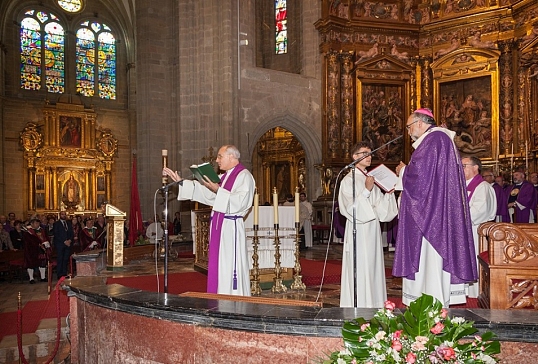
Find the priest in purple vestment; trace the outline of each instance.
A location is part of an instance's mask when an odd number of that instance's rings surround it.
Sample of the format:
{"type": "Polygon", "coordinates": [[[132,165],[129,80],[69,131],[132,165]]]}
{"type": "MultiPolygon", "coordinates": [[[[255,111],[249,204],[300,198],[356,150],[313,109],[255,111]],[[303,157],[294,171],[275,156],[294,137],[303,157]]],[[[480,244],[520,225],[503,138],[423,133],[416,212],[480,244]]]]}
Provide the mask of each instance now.
{"type": "Polygon", "coordinates": [[[177,173],[167,168],[163,168],[163,174],[170,176],[174,181],[179,181],[178,200],[193,200],[212,206],[212,210],[209,236],[208,269],[207,292],[223,294],[250,296],[250,270],[243,217],[248,213],[252,205],[255,187],[254,176],[239,162],[240,152],[234,145],[225,145],[219,149],[216,160],[220,169],[225,172],[221,177],[221,183],[215,183],[207,179],[203,184],[197,181],[187,180],[182,179],[177,173]]]}
{"type": "MultiPolygon", "coordinates": [[[[471,221],[464,176],[461,164],[461,157],[453,141],[454,132],[442,127],[437,127],[431,109],[418,109],[408,117],[406,128],[413,141],[414,150],[408,165],[402,163],[395,169],[401,178],[402,188],[398,231],[393,270],[393,275],[403,277],[402,302],[407,305],[424,293],[434,296],[446,307],[450,304],[451,285],[477,281],[476,257],[471,226],[471,221]]],[[[462,297],[465,302],[465,292],[457,292],[462,297]]]]}
{"type": "Polygon", "coordinates": [[[521,171],[517,171],[513,173],[513,178],[514,184],[508,188],[506,199],[509,211],[509,220],[502,220],[506,222],[523,223],[530,223],[534,222],[534,214],[536,210],[537,202],[537,192],[533,185],[525,179],[525,173],[521,171]]]}

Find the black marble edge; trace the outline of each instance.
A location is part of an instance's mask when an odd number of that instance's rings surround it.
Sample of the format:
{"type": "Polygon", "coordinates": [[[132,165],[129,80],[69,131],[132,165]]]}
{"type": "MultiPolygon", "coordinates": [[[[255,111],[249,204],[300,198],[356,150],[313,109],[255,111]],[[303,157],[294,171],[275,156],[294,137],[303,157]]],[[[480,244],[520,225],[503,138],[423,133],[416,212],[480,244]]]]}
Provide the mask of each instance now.
{"type": "MultiPolygon", "coordinates": [[[[64,288],[83,301],[99,306],[122,312],[158,319],[182,323],[223,329],[298,336],[321,337],[341,337],[341,329],[344,322],[359,317],[371,319],[377,310],[362,308],[326,308],[299,306],[282,306],[223,300],[197,298],[139,290],[116,284],[106,285],[106,279],[98,277],[82,277],[64,282],[64,288]]],[[[512,341],[533,343],[538,342],[538,316],[535,311],[511,310],[449,309],[450,317],[460,316],[475,322],[478,333],[492,330],[500,341],[512,341]]],[[[396,309],[394,313],[401,314],[404,310],[396,309]]]]}

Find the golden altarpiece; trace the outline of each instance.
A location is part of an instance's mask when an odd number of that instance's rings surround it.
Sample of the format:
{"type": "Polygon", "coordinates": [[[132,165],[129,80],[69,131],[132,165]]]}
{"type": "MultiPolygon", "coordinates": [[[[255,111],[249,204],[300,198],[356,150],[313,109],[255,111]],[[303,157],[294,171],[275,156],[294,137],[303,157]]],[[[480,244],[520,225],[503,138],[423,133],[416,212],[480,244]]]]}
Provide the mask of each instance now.
{"type": "Polygon", "coordinates": [[[96,124],[96,116],[95,111],[80,104],[58,102],[56,105],[46,104],[43,109],[43,119],[40,123],[29,122],[20,133],[20,144],[24,151],[26,175],[25,180],[25,203],[28,213],[51,214],[64,210],[71,214],[96,214],[102,212],[102,206],[112,197],[111,178],[113,158],[117,150],[117,141],[108,129],[99,128],[96,124]]]}
{"type": "Polygon", "coordinates": [[[322,135],[323,161],[319,166],[323,195],[318,201],[328,200],[334,191],[336,174],[350,161],[349,148],[358,141],[368,140],[375,150],[399,136],[405,136],[375,151],[372,165],[383,163],[390,167],[407,160],[412,152],[411,143],[405,132],[406,120],[410,113],[421,106],[431,108],[439,125],[444,125],[457,133],[455,141],[462,155],[478,157],[489,167],[509,180],[515,168],[537,171],[536,154],[538,147],[538,7],[537,1],[483,0],[391,0],[371,2],[362,0],[322,0],[322,18],[315,23],[321,40],[323,92],[322,135]]]}

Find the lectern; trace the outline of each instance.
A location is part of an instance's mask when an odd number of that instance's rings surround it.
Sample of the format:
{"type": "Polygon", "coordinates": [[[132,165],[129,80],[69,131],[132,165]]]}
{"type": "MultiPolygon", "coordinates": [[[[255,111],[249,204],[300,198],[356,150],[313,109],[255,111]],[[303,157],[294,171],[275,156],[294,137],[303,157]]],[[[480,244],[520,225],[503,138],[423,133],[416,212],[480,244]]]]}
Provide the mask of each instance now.
{"type": "Polygon", "coordinates": [[[124,231],[124,224],[126,213],[120,210],[116,207],[110,204],[107,204],[105,210],[105,214],[107,221],[107,270],[123,270],[123,253],[124,231]]]}

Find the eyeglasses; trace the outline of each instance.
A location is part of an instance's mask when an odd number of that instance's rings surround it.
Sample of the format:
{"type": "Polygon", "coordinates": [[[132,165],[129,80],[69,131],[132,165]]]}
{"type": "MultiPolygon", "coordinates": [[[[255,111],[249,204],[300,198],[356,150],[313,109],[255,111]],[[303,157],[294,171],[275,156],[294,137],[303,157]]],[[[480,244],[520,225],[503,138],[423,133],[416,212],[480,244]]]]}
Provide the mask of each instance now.
{"type": "Polygon", "coordinates": [[[405,126],[407,130],[409,130],[411,126],[412,125],[417,122],[421,120],[415,120],[415,121],[409,124],[408,124],[405,126]]]}
{"type": "Polygon", "coordinates": [[[484,178],[489,177],[494,177],[494,175],[492,174],[490,175],[483,175],[484,178]]]}
{"type": "Polygon", "coordinates": [[[464,168],[468,166],[474,166],[474,164],[462,164],[462,165],[464,168]]]}
{"type": "Polygon", "coordinates": [[[357,152],[353,154],[354,156],[357,155],[357,156],[362,154],[363,155],[373,155],[373,153],[364,151],[365,152],[357,152]]]}

